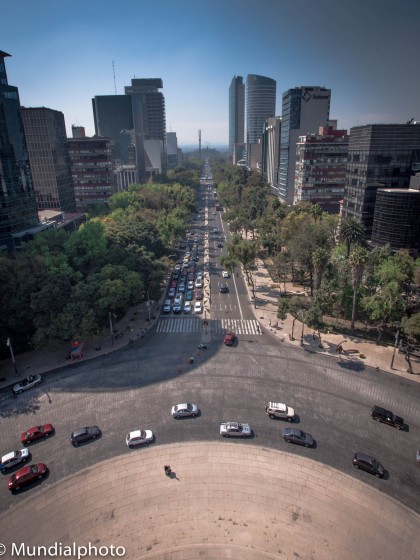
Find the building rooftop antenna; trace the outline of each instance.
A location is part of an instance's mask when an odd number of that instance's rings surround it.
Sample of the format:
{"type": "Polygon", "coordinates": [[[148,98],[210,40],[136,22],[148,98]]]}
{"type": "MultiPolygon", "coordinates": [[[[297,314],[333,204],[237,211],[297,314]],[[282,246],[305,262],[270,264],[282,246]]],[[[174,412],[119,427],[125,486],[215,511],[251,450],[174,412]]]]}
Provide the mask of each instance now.
{"type": "Polygon", "coordinates": [[[115,72],[115,68],[114,61],[112,61],[113,74],[114,86],[114,90],[116,96],[117,94],[116,81],[115,72]]]}

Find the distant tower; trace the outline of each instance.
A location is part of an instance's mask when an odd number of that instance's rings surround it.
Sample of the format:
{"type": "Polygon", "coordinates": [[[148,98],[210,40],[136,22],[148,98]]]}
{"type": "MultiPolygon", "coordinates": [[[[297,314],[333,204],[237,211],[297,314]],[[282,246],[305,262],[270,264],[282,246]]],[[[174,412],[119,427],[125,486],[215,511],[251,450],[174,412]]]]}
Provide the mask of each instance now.
{"type": "Polygon", "coordinates": [[[198,130],[199,144],[199,158],[201,161],[201,130],[198,130]]]}
{"type": "Polygon", "coordinates": [[[245,87],[242,76],[234,76],[229,87],[229,155],[233,157],[235,144],[244,144],[245,112],[245,87]]]}

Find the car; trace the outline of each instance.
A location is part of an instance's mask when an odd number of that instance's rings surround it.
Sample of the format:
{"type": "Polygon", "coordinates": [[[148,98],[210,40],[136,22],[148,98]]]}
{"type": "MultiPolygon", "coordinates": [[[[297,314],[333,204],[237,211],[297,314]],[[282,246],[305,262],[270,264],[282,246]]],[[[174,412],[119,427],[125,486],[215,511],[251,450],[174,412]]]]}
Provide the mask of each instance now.
{"type": "Polygon", "coordinates": [[[184,293],[186,287],[184,282],[180,282],[180,284],[178,286],[178,292],[180,293],[184,293]]]}
{"type": "Polygon", "coordinates": [[[197,253],[193,256],[193,258],[194,262],[198,262],[199,261],[199,257],[197,253]]]}
{"type": "Polygon", "coordinates": [[[353,458],[353,465],[356,469],[360,469],[375,475],[379,478],[383,477],[385,473],[385,470],[382,464],[373,457],[361,452],[355,452],[353,458]]]}
{"type": "Polygon", "coordinates": [[[170,288],[176,288],[177,286],[177,282],[176,280],[172,280],[170,284],[170,288]]]}
{"type": "Polygon", "coordinates": [[[182,308],[182,301],[179,301],[179,303],[174,303],[173,307],[172,309],[174,314],[177,314],[181,312],[182,308]]]}
{"type": "Polygon", "coordinates": [[[218,248],[223,248],[223,245],[220,241],[217,245],[218,248]]]}
{"type": "Polygon", "coordinates": [[[269,402],[265,407],[266,412],[268,416],[272,419],[277,418],[285,419],[290,422],[294,422],[293,421],[295,417],[295,412],[293,408],[288,406],[285,404],[277,402],[269,402]]]}
{"type": "Polygon", "coordinates": [[[202,280],[203,276],[203,272],[201,271],[197,271],[196,273],[196,277],[197,279],[201,278],[202,280]]]}
{"type": "Polygon", "coordinates": [[[214,228],[213,231],[213,233],[217,234],[218,233],[218,229],[216,228],[214,228]]]}
{"type": "Polygon", "coordinates": [[[178,262],[175,266],[175,270],[178,271],[181,269],[181,264],[179,263],[178,262]]]}
{"type": "Polygon", "coordinates": [[[131,432],[126,436],[126,443],[128,447],[132,447],[141,445],[150,444],[154,439],[154,433],[150,430],[143,430],[139,429],[131,432]]]}
{"type": "Polygon", "coordinates": [[[175,297],[174,303],[176,303],[178,301],[182,303],[183,298],[183,294],[179,292],[178,292],[175,297]]]}
{"type": "Polygon", "coordinates": [[[20,441],[24,444],[30,443],[37,440],[45,437],[46,438],[50,436],[54,431],[52,424],[45,424],[30,428],[26,431],[22,433],[20,437],[20,441]]]}
{"type": "Polygon", "coordinates": [[[4,473],[9,469],[13,467],[30,459],[31,456],[27,448],[22,448],[22,449],[8,453],[1,457],[0,468],[1,472],[4,473]]]}
{"type": "Polygon", "coordinates": [[[188,272],[188,281],[194,281],[194,272],[190,272],[189,274],[188,272]]]}
{"type": "Polygon", "coordinates": [[[224,278],[228,278],[230,277],[229,272],[228,272],[224,270],[223,272],[222,270],[222,277],[224,278]]]}
{"type": "Polygon", "coordinates": [[[22,380],[14,385],[13,388],[13,393],[15,394],[19,394],[25,391],[38,385],[42,382],[42,377],[39,375],[34,375],[22,380]]]}
{"type": "Polygon", "coordinates": [[[170,288],[168,292],[168,296],[169,298],[173,298],[174,297],[176,292],[175,288],[170,288]]]}
{"type": "Polygon", "coordinates": [[[196,301],[194,307],[194,313],[198,314],[202,313],[203,309],[202,304],[200,301],[196,301]]]}
{"type": "Polygon", "coordinates": [[[224,345],[228,346],[232,346],[233,345],[235,341],[236,335],[233,331],[228,331],[230,332],[227,332],[224,338],[224,345]]]}
{"type": "Polygon", "coordinates": [[[74,431],[70,436],[70,440],[73,446],[77,446],[81,443],[91,440],[95,440],[97,438],[101,436],[101,431],[98,426],[94,425],[95,426],[84,427],[74,431]]]}
{"type": "Polygon", "coordinates": [[[202,300],[203,296],[202,290],[198,289],[196,289],[194,293],[194,296],[196,300],[202,300]]]}
{"type": "Polygon", "coordinates": [[[229,291],[228,285],[224,283],[221,283],[219,287],[220,294],[221,293],[228,293],[229,291]]]}
{"type": "Polygon", "coordinates": [[[196,266],[196,262],[192,260],[188,264],[188,270],[189,272],[191,268],[194,273],[196,266]]]}
{"type": "Polygon", "coordinates": [[[10,491],[19,490],[23,486],[27,485],[38,479],[41,479],[48,474],[48,467],[43,463],[39,463],[27,466],[20,469],[13,474],[9,476],[8,483],[8,487],[10,491]]]}
{"type": "Polygon", "coordinates": [[[373,419],[379,422],[385,423],[394,427],[399,430],[404,429],[404,422],[403,418],[395,415],[390,411],[378,406],[373,406],[370,413],[373,419]]]}
{"type": "Polygon", "coordinates": [[[187,301],[184,305],[183,309],[184,313],[188,313],[187,314],[191,313],[192,307],[191,302],[189,301],[187,301]]]}
{"type": "Polygon", "coordinates": [[[195,282],[195,287],[198,288],[202,288],[203,286],[203,282],[201,277],[198,277],[195,282]]]}
{"type": "Polygon", "coordinates": [[[195,417],[199,414],[198,406],[195,404],[186,403],[182,403],[173,406],[171,410],[172,416],[177,419],[183,417],[191,417],[189,416],[195,417]]]}
{"type": "Polygon", "coordinates": [[[235,422],[230,422],[222,422],[220,425],[220,434],[224,437],[244,437],[244,438],[252,436],[252,431],[249,424],[245,423],[235,422]]]}
{"type": "Polygon", "coordinates": [[[282,431],[282,436],[285,441],[289,443],[293,443],[307,447],[313,446],[314,442],[313,437],[309,434],[299,429],[293,428],[284,428],[282,431]]]}
{"type": "Polygon", "coordinates": [[[193,242],[197,244],[198,244],[198,240],[199,242],[198,237],[194,237],[193,242]]]}
{"type": "Polygon", "coordinates": [[[184,277],[187,275],[187,271],[186,268],[183,268],[181,271],[181,277],[185,279],[184,277]]]}
{"type": "Polygon", "coordinates": [[[416,462],[420,464],[420,446],[419,446],[416,452],[416,462]]]}
{"type": "Polygon", "coordinates": [[[171,301],[170,299],[166,299],[163,308],[163,312],[168,313],[171,311],[171,301]]]}
{"type": "Polygon", "coordinates": [[[187,285],[187,289],[189,290],[193,290],[194,288],[194,282],[193,280],[189,280],[187,285]]]}
{"type": "Polygon", "coordinates": [[[182,265],[183,270],[184,269],[188,269],[188,261],[184,261],[182,265]]]}
{"type": "Polygon", "coordinates": [[[174,271],[172,274],[172,279],[174,280],[178,280],[179,278],[179,271],[174,271]]]}
{"type": "Polygon", "coordinates": [[[186,298],[185,296],[186,301],[192,301],[194,297],[194,293],[193,290],[188,290],[186,294],[186,298]]]}

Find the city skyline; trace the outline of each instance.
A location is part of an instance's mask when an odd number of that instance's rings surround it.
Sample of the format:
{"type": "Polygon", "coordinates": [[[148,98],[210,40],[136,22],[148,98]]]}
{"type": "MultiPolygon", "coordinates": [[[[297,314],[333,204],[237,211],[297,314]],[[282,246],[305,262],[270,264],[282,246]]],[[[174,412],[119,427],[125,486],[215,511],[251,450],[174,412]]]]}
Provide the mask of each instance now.
{"type": "Polygon", "coordinates": [[[2,9],[2,41],[0,48],[11,55],[7,67],[9,82],[18,87],[22,106],[44,107],[63,112],[69,138],[72,125],[84,126],[88,135],[95,134],[91,98],[102,95],[122,94],[133,78],[162,78],[165,99],[167,132],[176,131],[179,145],[198,144],[198,129],[202,130],[202,145],[229,144],[229,86],[234,75],[260,74],[277,81],[276,115],[281,115],[281,95],[290,88],[311,85],[325,86],[332,91],[330,117],[338,120],[339,128],[378,123],[405,123],[412,117],[420,119],[420,77],[415,71],[417,24],[420,14],[420,6],[417,0],[404,0],[402,7],[389,0],[358,0],[346,6],[331,0],[321,0],[315,5],[309,0],[294,4],[279,0],[263,0],[258,3],[258,14],[253,0],[215,0],[208,2],[157,0],[151,6],[142,1],[124,0],[119,3],[95,0],[87,4],[77,0],[68,5],[45,0],[41,6],[25,0],[2,9]]]}

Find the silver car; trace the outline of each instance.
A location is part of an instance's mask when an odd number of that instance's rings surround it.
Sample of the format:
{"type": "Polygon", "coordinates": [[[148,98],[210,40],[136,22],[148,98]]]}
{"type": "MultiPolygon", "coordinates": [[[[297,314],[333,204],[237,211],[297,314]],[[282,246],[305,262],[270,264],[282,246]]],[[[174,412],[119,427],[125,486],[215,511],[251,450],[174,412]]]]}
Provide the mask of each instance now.
{"type": "Polygon", "coordinates": [[[22,449],[8,453],[1,458],[0,469],[2,473],[6,472],[9,469],[13,467],[30,459],[30,454],[28,448],[22,448],[22,449]]]}
{"type": "Polygon", "coordinates": [[[14,385],[13,387],[13,391],[15,394],[19,394],[26,390],[27,390],[34,387],[38,385],[42,382],[42,377],[39,375],[34,375],[22,380],[14,385]]]}
{"type": "Polygon", "coordinates": [[[249,424],[245,423],[235,422],[222,422],[220,425],[220,434],[224,437],[249,437],[253,434],[249,424]]]}
{"type": "Polygon", "coordinates": [[[188,403],[183,403],[172,406],[171,412],[172,416],[177,419],[183,417],[187,417],[191,416],[194,417],[198,415],[198,409],[197,405],[188,403]]]}
{"type": "Polygon", "coordinates": [[[142,430],[138,429],[140,430],[135,430],[129,433],[126,437],[126,444],[130,447],[147,444],[151,443],[154,439],[154,433],[150,430],[142,430]]]}

